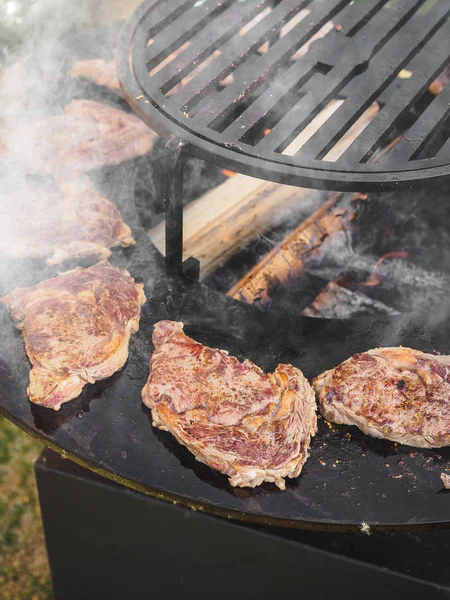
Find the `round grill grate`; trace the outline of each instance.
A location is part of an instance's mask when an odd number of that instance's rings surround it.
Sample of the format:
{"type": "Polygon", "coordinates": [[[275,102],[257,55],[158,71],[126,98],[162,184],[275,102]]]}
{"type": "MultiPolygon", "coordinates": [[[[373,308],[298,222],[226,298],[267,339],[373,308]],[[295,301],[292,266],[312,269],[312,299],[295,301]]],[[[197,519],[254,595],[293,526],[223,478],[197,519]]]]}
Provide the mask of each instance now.
{"type": "Polygon", "coordinates": [[[287,0],[272,2],[263,0],[146,0],[124,27],[119,44],[119,74],[126,97],[138,114],[163,136],[173,135],[187,141],[195,154],[235,170],[271,180],[305,186],[341,190],[376,190],[430,182],[450,173],[450,88],[445,71],[450,62],[450,3],[446,0],[287,0]],[[439,76],[441,83],[433,86],[434,95],[428,90],[439,76]]]}

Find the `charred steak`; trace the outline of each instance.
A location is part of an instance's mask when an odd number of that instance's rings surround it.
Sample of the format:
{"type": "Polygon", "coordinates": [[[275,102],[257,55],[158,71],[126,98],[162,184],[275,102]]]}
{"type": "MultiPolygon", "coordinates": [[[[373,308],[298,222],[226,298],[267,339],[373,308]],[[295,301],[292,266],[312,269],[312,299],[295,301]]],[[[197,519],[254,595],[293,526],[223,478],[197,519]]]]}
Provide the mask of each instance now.
{"type": "Polygon", "coordinates": [[[225,351],[209,348],[186,336],[183,331],[183,323],[161,320],[154,328],[153,341],[155,348],[150,365],[151,373],[142,393],[144,403],[152,409],[153,424],[161,429],[169,431],[202,462],[228,476],[232,486],[254,487],[266,481],[273,482],[281,489],[285,488],[285,477],[293,478],[299,475],[307,458],[311,435],[315,435],[317,424],[314,393],[307,380],[299,370],[290,365],[279,365],[273,374],[266,374],[250,361],[240,362],[225,351]]]}
{"type": "Polygon", "coordinates": [[[21,322],[17,325],[23,332],[28,356],[32,364],[28,394],[31,402],[56,410],[64,403],[78,396],[86,384],[109,377],[123,366],[127,359],[130,336],[139,329],[140,308],[146,300],[142,284],[136,284],[127,271],[118,269],[104,261],[86,269],[76,268],[52,279],[44,281],[33,287],[15,290],[1,300],[7,305],[14,318],[21,322]]]}
{"type": "Polygon", "coordinates": [[[66,107],[63,115],[52,116],[33,123],[21,126],[15,129],[6,147],[9,159],[25,164],[30,172],[42,175],[47,175],[88,171],[109,165],[115,165],[147,153],[151,150],[157,136],[146,124],[137,117],[107,105],[89,100],[74,100],[66,107]]]}
{"type": "Polygon", "coordinates": [[[395,347],[373,349],[353,356],[335,368],[319,375],[313,382],[323,416],[330,421],[357,426],[365,433],[374,437],[387,439],[403,444],[428,448],[450,445],[450,357],[432,355],[408,348],[395,347]]]}
{"type": "Polygon", "coordinates": [[[69,258],[92,255],[100,259],[107,258],[112,252],[107,248],[120,245],[127,246],[135,243],[129,227],[124,222],[117,207],[109,200],[98,193],[87,175],[79,178],[59,181],[59,190],[29,185],[11,190],[7,188],[0,192],[0,254],[18,258],[46,258],[48,264],[58,264],[69,258]]]}

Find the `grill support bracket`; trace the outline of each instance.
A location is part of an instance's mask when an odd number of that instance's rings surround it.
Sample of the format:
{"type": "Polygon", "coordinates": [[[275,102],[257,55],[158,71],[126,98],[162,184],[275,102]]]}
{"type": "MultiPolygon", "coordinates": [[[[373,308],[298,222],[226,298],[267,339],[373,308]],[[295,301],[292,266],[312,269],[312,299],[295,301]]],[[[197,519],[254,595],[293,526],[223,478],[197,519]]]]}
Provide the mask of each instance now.
{"type": "Polygon", "coordinates": [[[183,181],[184,169],[189,156],[189,145],[179,138],[172,136],[166,144],[167,153],[165,159],[165,186],[164,195],[166,218],[165,238],[166,248],[166,267],[169,272],[195,280],[199,280],[199,261],[191,257],[183,263],[183,181]]]}

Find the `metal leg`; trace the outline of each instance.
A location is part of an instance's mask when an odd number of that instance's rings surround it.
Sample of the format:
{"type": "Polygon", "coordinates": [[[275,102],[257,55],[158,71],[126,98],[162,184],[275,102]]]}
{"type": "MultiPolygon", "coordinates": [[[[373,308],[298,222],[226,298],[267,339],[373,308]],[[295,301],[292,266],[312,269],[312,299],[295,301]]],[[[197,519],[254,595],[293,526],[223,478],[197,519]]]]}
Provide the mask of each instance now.
{"type": "Polygon", "coordinates": [[[172,137],[165,146],[168,150],[165,166],[166,237],[166,267],[169,272],[195,279],[199,278],[199,262],[191,257],[183,264],[183,177],[184,169],[189,152],[187,144],[181,139],[172,137]]]}
{"type": "Polygon", "coordinates": [[[169,271],[182,275],[183,225],[183,174],[187,156],[186,146],[183,141],[177,138],[171,138],[166,146],[168,150],[165,166],[165,195],[166,217],[166,266],[169,271]]]}

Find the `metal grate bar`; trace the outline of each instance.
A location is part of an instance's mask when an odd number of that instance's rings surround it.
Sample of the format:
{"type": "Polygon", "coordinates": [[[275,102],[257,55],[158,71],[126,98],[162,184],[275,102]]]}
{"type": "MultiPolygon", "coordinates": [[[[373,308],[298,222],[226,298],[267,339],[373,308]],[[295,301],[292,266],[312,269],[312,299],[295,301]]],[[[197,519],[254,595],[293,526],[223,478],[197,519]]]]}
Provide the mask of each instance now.
{"type": "MultiPolygon", "coordinates": [[[[410,160],[413,155],[419,150],[421,144],[426,141],[428,137],[439,125],[448,110],[450,106],[450,87],[446,86],[441,92],[427,108],[416,122],[403,136],[396,146],[389,152],[387,156],[389,160],[393,165],[403,163],[405,159],[410,160]]],[[[440,151],[445,153],[446,151],[444,146],[440,151]]],[[[450,154],[446,154],[447,158],[450,154]]]]}
{"type": "MultiPolygon", "coordinates": [[[[272,76],[273,72],[286,58],[291,56],[301,47],[328,22],[336,16],[336,20],[342,29],[341,36],[353,30],[370,17],[371,13],[385,4],[388,0],[380,0],[374,4],[374,0],[361,0],[363,1],[349,6],[346,2],[328,2],[324,4],[317,3],[309,6],[311,13],[289,33],[287,37],[275,42],[270,49],[268,54],[259,57],[251,69],[252,76],[251,80],[252,84],[248,84],[249,74],[245,63],[236,69],[233,74],[235,83],[221,92],[212,91],[207,103],[197,114],[199,120],[204,118],[207,122],[220,117],[220,113],[230,106],[236,107],[243,101],[259,82],[272,76]],[[345,3],[347,6],[340,12],[345,3]]],[[[251,113],[246,111],[236,128],[233,123],[225,133],[227,143],[235,141],[247,133],[257,120],[264,117],[265,108],[258,114],[254,108],[251,113]]],[[[275,86],[271,86],[265,95],[269,97],[281,96],[293,87],[292,82],[285,83],[286,79],[283,74],[275,86]],[[286,88],[280,91],[279,86],[286,88]]],[[[291,72],[292,77],[298,80],[305,75],[306,71],[303,67],[304,57],[291,72]],[[299,68],[301,73],[296,73],[299,68]]],[[[263,97],[260,102],[268,104],[268,111],[273,104],[263,97]]]]}
{"type": "Polygon", "coordinates": [[[165,93],[193,70],[208,56],[223,43],[227,41],[236,31],[254,17],[265,3],[260,0],[250,0],[245,3],[238,12],[235,5],[229,6],[226,11],[221,14],[220,20],[212,20],[189,41],[191,45],[172,61],[152,77],[152,84],[160,89],[165,93]]]}
{"type": "MultiPolygon", "coordinates": [[[[265,119],[267,115],[285,95],[298,86],[302,79],[306,80],[315,73],[314,68],[317,62],[313,48],[307,55],[293,64],[285,73],[278,78],[276,86],[271,86],[253,103],[223,132],[224,140],[229,143],[241,139],[260,121],[265,119]]],[[[329,32],[326,37],[331,35],[330,46],[334,51],[329,54],[339,53],[343,48],[343,37],[374,12],[374,5],[373,0],[367,0],[360,4],[347,6],[343,11],[336,15],[336,21],[340,28],[338,34],[334,31],[329,32]]],[[[328,21],[333,18],[340,8],[339,3],[327,14],[325,19],[320,19],[322,11],[309,15],[305,27],[314,19],[315,25],[306,33],[308,40],[328,21]]],[[[387,0],[382,0],[375,5],[377,9],[385,4],[387,0]]],[[[303,38],[295,45],[300,47],[307,41],[303,38]]],[[[328,43],[328,38],[322,42],[323,46],[328,43]]],[[[332,8],[327,4],[328,12],[332,8]]],[[[293,32],[294,36],[298,36],[298,32],[293,32]]]]}
{"type": "Polygon", "coordinates": [[[204,10],[200,10],[194,6],[189,10],[180,14],[174,19],[161,31],[153,38],[153,42],[149,46],[145,48],[145,60],[150,71],[163,57],[169,56],[169,54],[189,40],[205,26],[208,24],[218,24],[217,17],[232,3],[237,0],[208,0],[204,10]],[[208,6],[209,10],[205,10],[208,6]]]}
{"type": "MultiPolygon", "coordinates": [[[[411,78],[404,81],[400,89],[389,98],[388,102],[376,117],[360,135],[357,144],[353,144],[339,159],[342,163],[366,161],[381,143],[386,135],[391,129],[399,118],[408,111],[411,105],[429,86],[440,72],[448,59],[448,52],[449,32],[447,28],[441,28],[438,32],[419,53],[411,63],[407,65],[408,70],[413,74],[411,78]]],[[[423,130],[424,125],[422,118],[420,116],[414,127],[416,135],[423,130]]],[[[402,156],[406,159],[406,154],[402,150],[402,156]]],[[[424,119],[428,121],[427,117],[423,115],[424,119]]],[[[398,145],[402,147],[402,141],[398,145]]],[[[412,150],[408,157],[412,154],[412,150]]]]}
{"type": "MultiPolygon", "coordinates": [[[[437,5],[426,17],[416,13],[403,27],[402,36],[396,35],[390,38],[385,45],[378,53],[376,59],[360,77],[359,87],[356,87],[356,79],[348,91],[349,97],[341,107],[316,135],[312,137],[295,158],[302,160],[306,153],[315,158],[322,158],[362,113],[377,97],[381,92],[396,76],[401,69],[411,60],[411,56],[418,52],[421,48],[433,34],[437,28],[441,26],[450,13],[450,6],[437,5]],[[420,35],[421,41],[417,44],[417,36],[420,35]],[[383,65],[383,69],[379,69],[379,65],[383,65]]],[[[369,36],[365,39],[370,43],[369,36]]]]}
{"type": "Polygon", "coordinates": [[[149,40],[160,31],[165,28],[167,24],[177,17],[178,14],[184,12],[192,4],[191,0],[185,0],[184,2],[180,2],[180,0],[168,0],[164,2],[157,2],[153,3],[151,8],[142,22],[140,30],[141,31],[145,32],[145,39],[144,48],[146,47],[149,40]]]}
{"type": "MultiPolygon", "coordinates": [[[[336,56],[337,63],[325,77],[316,74],[316,80],[310,82],[312,90],[294,109],[284,117],[272,131],[257,147],[261,152],[276,150],[290,141],[289,136],[295,137],[292,133],[292,124],[297,122],[299,131],[306,123],[302,123],[306,115],[315,114],[342,91],[350,80],[367,67],[370,58],[378,51],[374,68],[369,67],[359,79],[364,79],[364,84],[352,96],[350,92],[347,99],[337,111],[295,156],[295,161],[304,159],[306,155],[310,158],[315,158],[321,151],[325,154],[340,137],[341,123],[345,121],[349,128],[373,101],[383,86],[387,86],[389,82],[395,75],[396,69],[400,70],[399,61],[404,60],[416,45],[415,39],[406,37],[398,38],[395,34],[404,20],[411,16],[411,11],[421,4],[424,0],[404,1],[396,5],[396,11],[383,10],[367,25],[369,32],[364,29],[360,32],[365,44],[359,44],[352,38],[349,42],[355,41],[355,45],[349,43],[344,52],[336,56]],[[357,95],[359,104],[355,105],[357,95]]],[[[410,21],[404,33],[414,35],[414,29],[410,21]]]]}
{"type": "Polygon", "coordinates": [[[121,34],[119,69],[126,96],[139,115],[166,137],[172,134],[185,141],[203,158],[210,156],[228,168],[285,183],[341,189],[376,189],[408,184],[409,179],[430,183],[442,174],[450,175],[450,143],[445,135],[450,123],[450,108],[446,105],[447,89],[434,100],[427,88],[450,61],[450,0],[233,0],[180,1],[144,0],[121,34]],[[333,147],[352,130],[369,107],[373,107],[358,136],[336,161],[327,160],[333,147]],[[399,131],[404,137],[388,155],[375,163],[369,160],[373,152],[399,131]],[[402,68],[414,72],[410,78],[397,78],[402,68]]]}
{"type": "MultiPolygon", "coordinates": [[[[439,164],[448,164],[449,159],[450,155],[450,136],[445,143],[436,156],[436,162],[439,164]]],[[[450,95],[447,87],[445,96],[449,99],[450,95]]],[[[444,89],[439,95],[440,96],[444,93],[444,89]]],[[[448,103],[449,107],[448,111],[450,111],[450,102],[448,103]]],[[[447,119],[449,116],[447,112],[447,119]]]]}
{"type": "MultiPolygon", "coordinates": [[[[284,37],[273,44],[267,54],[259,56],[252,67],[250,78],[245,63],[233,73],[234,82],[219,94],[214,93],[207,103],[198,113],[198,120],[204,119],[207,124],[216,119],[230,107],[236,108],[252,91],[258,84],[270,77],[280,64],[288,59],[305,43],[336,13],[344,6],[348,4],[348,0],[333,0],[326,3],[308,7],[312,10],[310,15],[299,23],[284,37]]],[[[234,141],[240,137],[260,118],[264,115],[264,109],[257,115],[257,106],[246,116],[236,129],[226,131],[226,141],[234,141]]],[[[283,75],[277,82],[277,86],[270,86],[269,100],[261,99],[270,107],[270,94],[279,98],[288,91],[295,83],[294,79],[289,83],[283,75]]],[[[292,76],[298,80],[306,74],[301,61],[298,61],[296,67],[301,72],[292,76]]]]}
{"type": "Polygon", "coordinates": [[[239,63],[245,61],[249,53],[258,48],[267,40],[274,31],[278,30],[285,21],[292,17],[311,0],[305,0],[301,3],[297,0],[283,0],[269,14],[245,35],[241,37],[238,33],[229,40],[225,46],[221,48],[222,54],[215,62],[200,73],[177,94],[170,99],[168,103],[170,110],[183,109],[190,104],[195,96],[217,84],[223,77],[229,74],[230,68],[234,68],[239,63]]]}

